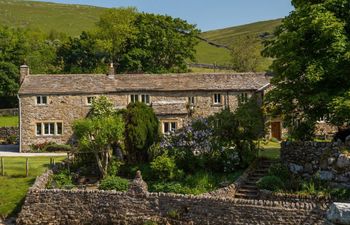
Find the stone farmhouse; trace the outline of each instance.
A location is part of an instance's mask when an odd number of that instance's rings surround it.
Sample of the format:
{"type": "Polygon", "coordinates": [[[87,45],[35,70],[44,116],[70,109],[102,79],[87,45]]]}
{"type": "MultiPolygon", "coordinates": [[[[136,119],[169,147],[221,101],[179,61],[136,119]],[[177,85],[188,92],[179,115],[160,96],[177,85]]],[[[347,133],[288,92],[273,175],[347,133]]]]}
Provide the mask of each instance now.
{"type": "MultiPolygon", "coordinates": [[[[115,104],[115,108],[120,109],[125,108],[131,102],[140,101],[150,105],[154,110],[160,121],[161,125],[160,129],[165,133],[182,127],[192,117],[205,117],[220,111],[227,106],[234,111],[240,103],[247,101],[253,94],[257,94],[261,101],[265,91],[270,85],[270,76],[265,73],[210,74],[115,74],[112,65],[108,74],[74,74],[30,75],[28,66],[24,65],[20,67],[21,85],[18,95],[19,101],[20,133],[20,151],[24,152],[30,150],[30,145],[51,142],[62,144],[70,142],[72,138],[72,123],[76,120],[87,116],[94,98],[102,95],[106,96],[115,104]]],[[[281,138],[282,127],[280,121],[274,121],[272,137],[281,138]]]]}

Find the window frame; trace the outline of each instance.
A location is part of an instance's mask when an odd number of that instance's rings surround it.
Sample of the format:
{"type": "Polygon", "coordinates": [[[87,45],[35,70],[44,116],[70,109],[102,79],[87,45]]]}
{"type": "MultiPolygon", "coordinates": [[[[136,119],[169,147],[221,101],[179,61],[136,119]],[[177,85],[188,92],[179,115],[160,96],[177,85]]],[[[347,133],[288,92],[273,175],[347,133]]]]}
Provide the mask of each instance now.
{"type": "Polygon", "coordinates": [[[213,98],[213,104],[216,105],[222,105],[222,94],[220,93],[214,93],[213,98]]]}
{"type": "Polygon", "coordinates": [[[35,136],[40,137],[47,137],[58,136],[62,136],[64,132],[64,126],[62,121],[44,121],[42,122],[36,122],[35,125],[35,136]],[[60,125],[60,130],[59,128],[60,125]],[[40,127],[40,131],[39,129],[40,127]]]}
{"type": "Polygon", "coordinates": [[[195,97],[196,96],[188,96],[188,104],[193,106],[194,105],[196,104],[195,97]]]}
{"type": "Polygon", "coordinates": [[[48,105],[48,96],[42,95],[38,95],[40,96],[36,96],[36,100],[34,101],[36,101],[36,105],[41,106],[48,105]],[[44,100],[45,98],[45,102],[44,104],[44,100]]]}
{"type": "Polygon", "coordinates": [[[239,94],[239,98],[238,96],[239,100],[239,103],[244,104],[248,102],[249,101],[249,97],[248,92],[242,92],[240,93],[239,94]]]}
{"type": "Polygon", "coordinates": [[[93,102],[96,98],[96,96],[87,96],[86,99],[86,105],[90,106],[94,103],[93,102]],[[88,101],[91,99],[91,102],[88,101]]]}
{"type": "Polygon", "coordinates": [[[161,121],[162,123],[162,133],[165,134],[170,134],[171,132],[175,132],[178,128],[178,121],[170,120],[164,120],[166,121],[161,121]],[[166,126],[168,131],[165,130],[166,126]]]}
{"type": "Polygon", "coordinates": [[[146,94],[144,93],[142,94],[130,94],[129,97],[129,103],[134,103],[139,102],[143,103],[147,105],[150,105],[151,103],[151,98],[150,94],[146,94]]]}

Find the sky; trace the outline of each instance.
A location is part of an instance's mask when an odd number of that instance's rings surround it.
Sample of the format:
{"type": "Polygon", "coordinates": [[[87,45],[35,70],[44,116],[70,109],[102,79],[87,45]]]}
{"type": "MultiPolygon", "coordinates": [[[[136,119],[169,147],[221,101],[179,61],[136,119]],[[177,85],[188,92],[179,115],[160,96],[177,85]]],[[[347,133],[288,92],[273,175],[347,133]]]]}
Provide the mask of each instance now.
{"type": "Polygon", "coordinates": [[[71,4],[78,4],[91,5],[105,7],[121,7],[134,6],[140,11],[152,13],[163,14],[181,18],[193,24],[196,24],[198,28],[204,31],[217,29],[245,24],[260,21],[281,18],[287,16],[293,9],[290,0],[40,0],[44,1],[71,4]]]}

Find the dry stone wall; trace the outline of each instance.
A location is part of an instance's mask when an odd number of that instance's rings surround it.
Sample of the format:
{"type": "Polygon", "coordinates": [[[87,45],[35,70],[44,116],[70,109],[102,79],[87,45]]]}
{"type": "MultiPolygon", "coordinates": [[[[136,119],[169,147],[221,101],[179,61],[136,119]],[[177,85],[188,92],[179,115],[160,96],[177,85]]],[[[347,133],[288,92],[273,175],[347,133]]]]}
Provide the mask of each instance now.
{"type": "Polygon", "coordinates": [[[185,195],[162,193],[149,193],[140,176],[136,178],[131,188],[139,184],[144,187],[141,191],[118,192],[114,191],[64,190],[52,190],[44,189],[50,175],[50,171],[36,180],[35,185],[29,190],[22,210],[17,220],[17,224],[24,225],[67,224],[71,225],[90,224],[132,224],[143,224],[147,221],[153,221],[157,224],[177,224],[181,225],[206,224],[294,224],[330,224],[324,219],[329,202],[301,201],[278,201],[237,199],[218,197],[185,195]]]}
{"type": "Polygon", "coordinates": [[[318,176],[323,180],[331,181],[334,186],[346,187],[350,188],[350,154],[346,152],[350,150],[349,146],[344,145],[341,143],[336,142],[330,143],[324,142],[283,142],[281,145],[281,160],[289,167],[290,171],[296,174],[299,174],[305,177],[318,176]]]}

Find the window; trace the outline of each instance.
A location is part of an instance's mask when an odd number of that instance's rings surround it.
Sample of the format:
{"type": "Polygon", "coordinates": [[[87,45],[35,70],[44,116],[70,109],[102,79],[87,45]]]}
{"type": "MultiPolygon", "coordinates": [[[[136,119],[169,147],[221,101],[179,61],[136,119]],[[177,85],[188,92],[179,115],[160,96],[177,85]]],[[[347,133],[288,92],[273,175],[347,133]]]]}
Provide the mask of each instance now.
{"type": "Polygon", "coordinates": [[[133,103],[138,102],[138,95],[136,95],[132,94],[131,96],[130,94],[130,101],[133,103]]]}
{"type": "Polygon", "coordinates": [[[38,136],[42,136],[42,135],[46,136],[61,135],[63,134],[63,126],[62,122],[45,122],[43,123],[36,123],[36,135],[38,136]]]}
{"type": "Polygon", "coordinates": [[[221,104],[222,103],[221,94],[214,94],[214,104],[221,104]]]}
{"type": "Polygon", "coordinates": [[[37,96],[36,101],[37,105],[46,105],[47,103],[47,96],[37,96]]]}
{"type": "Polygon", "coordinates": [[[90,97],[92,96],[88,97],[87,98],[87,105],[92,105],[95,99],[95,97],[90,97]]]}
{"type": "Polygon", "coordinates": [[[248,93],[242,93],[240,94],[239,95],[239,101],[240,103],[244,103],[248,102],[248,93]]]}
{"type": "Polygon", "coordinates": [[[141,101],[146,104],[150,104],[150,96],[146,94],[142,94],[144,95],[141,95],[141,101]]]}
{"type": "Polygon", "coordinates": [[[130,102],[134,103],[140,101],[146,104],[150,104],[150,95],[146,94],[136,95],[138,94],[133,94],[131,95],[130,96],[130,102]]]}
{"type": "Polygon", "coordinates": [[[177,123],[175,122],[163,122],[163,133],[165,134],[169,134],[167,133],[173,132],[175,131],[177,127],[177,123]]]}
{"type": "Polygon", "coordinates": [[[190,105],[194,105],[195,103],[195,97],[194,96],[190,96],[189,98],[188,96],[188,104],[190,105]]]}

